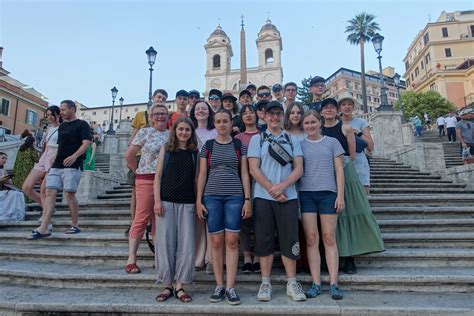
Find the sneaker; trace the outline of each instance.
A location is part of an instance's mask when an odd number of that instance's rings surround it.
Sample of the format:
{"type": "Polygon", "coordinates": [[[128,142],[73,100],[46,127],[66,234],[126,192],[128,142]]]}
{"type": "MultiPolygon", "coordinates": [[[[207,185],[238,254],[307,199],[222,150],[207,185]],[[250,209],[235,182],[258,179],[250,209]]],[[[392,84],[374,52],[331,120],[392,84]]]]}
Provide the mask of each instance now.
{"type": "Polygon", "coordinates": [[[241,273],[247,274],[251,273],[253,270],[253,268],[252,263],[248,262],[246,264],[245,262],[241,270],[243,272],[241,273]]]}
{"type": "Polygon", "coordinates": [[[260,301],[270,301],[272,298],[272,288],[270,283],[262,283],[260,286],[259,291],[257,295],[257,299],[260,301]]]}
{"type": "Polygon", "coordinates": [[[234,288],[230,288],[225,291],[225,295],[227,299],[227,302],[231,305],[239,305],[241,302],[239,297],[236,293],[234,288]]]}
{"type": "Polygon", "coordinates": [[[211,274],[215,273],[213,271],[213,267],[211,263],[209,263],[211,262],[207,263],[206,268],[206,272],[207,274],[211,274]]]}
{"type": "Polygon", "coordinates": [[[347,257],[345,261],[344,270],[345,273],[348,274],[356,274],[357,272],[356,266],[353,257],[347,257]]]}
{"type": "Polygon", "coordinates": [[[305,292],[305,296],[308,298],[314,298],[321,294],[321,285],[318,285],[314,283],[313,282],[309,290],[305,292]]]}
{"type": "Polygon", "coordinates": [[[287,284],[287,296],[291,297],[293,301],[305,301],[306,299],[306,297],[302,288],[301,284],[297,282],[292,282],[287,284]]]}
{"type": "Polygon", "coordinates": [[[226,291],[224,287],[220,286],[216,286],[216,287],[213,294],[210,296],[209,301],[211,303],[216,303],[222,301],[226,295],[226,291]]]}
{"type": "Polygon", "coordinates": [[[253,272],[258,273],[262,272],[261,271],[260,264],[259,262],[255,262],[254,264],[253,262],[253,272]]]}
{"type": "Polygon", "coordinates": [[[343,295],[336,284],[331,284],[329,292],[330,290],[331,298],[334,300],[339,300],[343,299],[343,295]]]}

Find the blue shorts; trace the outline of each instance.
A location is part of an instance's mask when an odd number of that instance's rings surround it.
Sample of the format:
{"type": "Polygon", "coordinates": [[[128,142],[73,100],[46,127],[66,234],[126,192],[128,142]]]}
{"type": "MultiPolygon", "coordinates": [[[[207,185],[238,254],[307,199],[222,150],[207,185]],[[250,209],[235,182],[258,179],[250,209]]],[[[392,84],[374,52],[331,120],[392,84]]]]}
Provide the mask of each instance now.
{"type": "Polygon", "coordinates": [[[208,226],[208,230],[210,234],[225,232],[223,231],[239,233],[240,231],[242,220],[242,209],[244,201],[244,196],[222,195],[208,195],[203,198],[204,205],[208,212],[207,222],[208,226]]]}
{"type": "Polygon", "coordinates": [[[302,213],[317,213],[325,215],[337,214],[334,206],[337,197],[337,193],[330,191],[300,191],[299,194],[300,207],[302,213]]]}

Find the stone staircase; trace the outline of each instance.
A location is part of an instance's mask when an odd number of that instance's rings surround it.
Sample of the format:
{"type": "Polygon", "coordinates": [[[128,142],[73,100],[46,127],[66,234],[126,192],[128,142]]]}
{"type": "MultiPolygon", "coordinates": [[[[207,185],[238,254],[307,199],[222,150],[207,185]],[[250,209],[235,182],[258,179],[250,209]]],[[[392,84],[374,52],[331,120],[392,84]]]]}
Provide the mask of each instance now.
{"type": "Polygon", "coordinates": [[[460,149],[460,146],[458,142],[450,143],[447,138],[447,136],[439,137],[437,131],[425,131],[421,137],[416,138],[416,142],[425,142],[438,143],[442,143],[443,146],[446,168],[449,168],[458,166],[463,165],[463,162],[460,149]]]}
{"type": "MultiPolygon", "coordinates": [[[[197,270],[194,284],[186,287],[195,300],[189,304],[183,304],[174,299],[161,305],[154,300],[162,285],[155,285],[154,258],[145,243],[140,246],[138,263],[144,272],[137,275],[127,275],[123,270],[127,257],[127,240],[123,233],[129,222],[129,210],[130,186],[123,184],[99,196],[97,200],[80,206],[80,224],[83,232],[76,235],[64,235],[60,228],[66,229],[69,223],[69,213],[64,202],[59,204],[53,218],[55,231],[52,237],[34,242],[26,240],[29,231],[35,228],[40,213],[36,211],[28,212],[25,221],[16,224],[0,225],[0,314],[25,315],[36,315],[40,312],[53,312],[58,315],[72,315],[76,313],[91,315],[200,314],[248,314],[271,315],[280,314],[303,315],[307,314],[334,315],[350,314],[453,315],[473,315],[474,305],[474,192],[467,190],[463,184],[456,184],[427,173],[422,173],[398,163],[380,158],[373,158],[371,162],[372,184],[370,203],[381,228],[387,250],[381,253],[355,257],[359,273],[352,275],[340,274],[339,283],[345,294],[344,300],[336,302],[330,299],[325,286],[323,295],[303,303],[296,303],[285,297],[285,276],[280,264],[276,264],[273,273],[274,298],[271,304],[256,302],[256,292],[261,277],[257,274],[238,274],[236,288],[242,300],[242,305],[233,308],[226,303],[210,304],[206,302],[214,285],[214,277],[197,270]]],[[[311,283],[310,275],[304,273],[297,276],[305,288],[311,283]]],[[[323,284],[328,284],[327,272],[322,275],[323,284]]]]}
{"type": "Polygon", "coordinates": [[[97,153],[96,158],[95,166],[95,170],[98,171],[105,173],[109,173],[109,168],[110,154],[101,153],[97,153]]]}

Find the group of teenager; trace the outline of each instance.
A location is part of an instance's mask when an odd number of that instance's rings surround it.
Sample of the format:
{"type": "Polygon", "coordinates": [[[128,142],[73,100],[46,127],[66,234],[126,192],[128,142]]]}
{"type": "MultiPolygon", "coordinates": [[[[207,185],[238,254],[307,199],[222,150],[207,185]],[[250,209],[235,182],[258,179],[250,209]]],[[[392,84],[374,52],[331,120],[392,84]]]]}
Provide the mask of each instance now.
{"type": "Polygon", "coordinates": [[[270,301],[272,297],[271,272],[277,241],[287,279],[286,293],[293,300],[302,301],[322,294],[320,271],[322,254],[326,259],[330,279],[329,292],[334,300],[342,299],[343,295],[338,286],[339,257],[345,257],[344,271],[356,274],[353,256],[385,250],[380,231],[369,205],[370,170],[366,154],[374,149],[366,121],[352,116],[357,102],[351,95],[322,99],[325,88],[323,77],[314,77],[310,83],[314,99],[310,104],[303,105],[295,101],[297,87],[296,83],[256,87],[252,85],[241,91],[238,98],[215,89],[209,90],[208,101],[203,100],[198,91],[178,91],[176,95],[177,111],[171,115],[164,104],[168,96],[165,90],[157,89],[153,96],[154,105],[146,111],[137,113],[132,123],[134,131],[125,158],[130,169],[130,182],[133,186],[132,201],[132,223],[127,233],[129,240],[129,253],[125,271],[131,274],[142,272],[136,260],[138,248],[148,224],[152,223],[155,246],[155,263],[158,282],[165,284],[155,300],[163,302],[173,296],[183,302],[191,302],[193,297],[183,288],[192,282],[195,270],[205,268],[215,276],[216,285],[208,301],[213,303],[225,300],[233,306],[241,303],[235,288],[240,244],[243,254],[242,273],[261,272],[261,282],[257,296],[258,301],[270,301]],[[305,292],[296,279],[297,261],[305,251],[313,282],[305,292]],[[324,255],[319,252],[320,238],[324,247],[324,255]]]}

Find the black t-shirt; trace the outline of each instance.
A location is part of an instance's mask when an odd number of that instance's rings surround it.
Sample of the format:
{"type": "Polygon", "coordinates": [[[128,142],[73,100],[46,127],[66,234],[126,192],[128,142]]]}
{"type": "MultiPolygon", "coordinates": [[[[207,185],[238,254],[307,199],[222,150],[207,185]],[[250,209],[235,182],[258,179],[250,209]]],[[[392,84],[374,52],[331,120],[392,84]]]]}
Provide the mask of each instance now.
{"type": "Polygon", "coordinates": [[[310,103],[306,106],[308,106],[308,110],[315,110],[319,112],[320,112],[321,108],[321,106],[322,100],[319,101],[310,103]]]}
{"type": "Polygon", "coordinates": [[[193,161],[193,153],[186,150],[180,150],[176,152],[169,152],[169,160],[161,180],[162,180],[160,189],[161,199],[163,201],[187,204],[194,204],[196,200],[195,185],[195,173],[197,156],[197,154],[193,161]]]}
{"type": "MultiPolygon", "coordinates": [[[[59,168],[61,169],[66,168],[63,164],[64,159],[70,156],[76,152],[81,146],[83,140],[92,140],[92,135],[91,130],[88,123],[79,119],[69,122],[65,122],[61,123],[58,129],[58,148],[57,155],[53,164],[51,168],[59,168]]],[[[71,168],[82,169],[84,159],[86,154],[79,156],[75,163],[67,168],[71,168]]]]}

